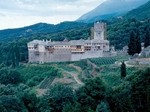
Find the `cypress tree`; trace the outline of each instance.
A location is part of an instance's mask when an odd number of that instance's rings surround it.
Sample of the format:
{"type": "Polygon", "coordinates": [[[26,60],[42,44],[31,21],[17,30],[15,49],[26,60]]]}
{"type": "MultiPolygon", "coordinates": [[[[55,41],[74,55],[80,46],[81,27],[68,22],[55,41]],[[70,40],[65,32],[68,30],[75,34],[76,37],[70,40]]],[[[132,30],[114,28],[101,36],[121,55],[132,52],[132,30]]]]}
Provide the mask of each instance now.
{"type": "Polygon", "coordinates": [[[12,67],[14,67],[15,69],[16,65],[16,61],[15,56],[14,47],[13,45],[11,55],[12,67]]]}
{"type": "Polygon", "coordinates": [[[125,65],[124,60],[121,65],[121,78],[124,79],[122,78],[126,77],[126,63],[125,65]]]}
{"type": "Polygon", "coordinates": [[[134,54],[142,52],[141,51],[141,43],[138,30],[137,30],[135,34],[135,31],[131,31],[130,36],[130,40],[128,46],[129,50],[128,48],[128,54],[133,56],[134,54]]]}
{"type": "Polygon", "coordinates": [[[20,58],[20,50],[17,44],[17,42],[14,48],[15,54],[15,58],[16,66],[20,65],[19,64],[20,58]]]}
{"type": "Polygon", "coordinates": [[[139,31],[137,29],[136,38],[136,47],[135,45],[136,49],[136,53],[138,53],[138,55],[141,51],[141,40],[139,36],[139,31]]]}
{"type": "Polygon", "coordinates": [[[134,55],[136,52],[135,53],[136,49],[136,35],[134,31],[132,30],[130,34],[130,40],[128,46],[129,50],[128,48],[128,54],[130,55],[134,55]]]}
{"type": "Polygon", "coordinates": [[[150,44],[150,29],[149,27],[146,31],[144,42],[144,46],[145,48],[149,46],[150,44]]]}

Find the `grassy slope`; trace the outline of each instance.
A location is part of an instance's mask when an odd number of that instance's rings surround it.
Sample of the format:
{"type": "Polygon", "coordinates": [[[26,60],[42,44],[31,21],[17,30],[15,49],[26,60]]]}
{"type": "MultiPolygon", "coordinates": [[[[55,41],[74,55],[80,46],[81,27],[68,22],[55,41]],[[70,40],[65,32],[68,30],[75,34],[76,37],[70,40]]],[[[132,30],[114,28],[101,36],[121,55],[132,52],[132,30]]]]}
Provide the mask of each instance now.
{"type": "Polygon", "coordinates": [[[37,85],[46,77],[55,77],[60,75],[60,74],[54,66],[48,65],[30,65],[26,64],[28,65],[22,65],[16,69],[21,73],[21,74],[24,80],[24,84],[25,83],[30,86],[33,87],[31,86],[35,86],[37,85]]]}
{"type": "MultiPolygon", "coordinates": [[[[100,75],[105,83],[110,87],[115,87],[120,85],[123,81],[121,78],[120,73],[120,66],[115,66],[115,67],[111,65],[107,65],[109,66],[105,66],[103,70],[100,74],[100,75]]],[[[127,77],[128,77],[134,73],[136,71],[137,71],[138,68],[131,67],[127,67],[127,77]]]]}
{"type": "MultiPolygon", "coordinates": [[[[24,82],[31,87],[34,87],[38,85],[44,78],[48,76],[51,77],[56,76],[54,77],[58,80],[61,80],[63,85],[67,83],[65,81],[71,81],[70,86],[78,86],[78,85],[73,76],[70,74],[68,73],[73,73],[77,75],[80,80],[84,82],[84,80],[89,79],[87,78],[92,78],[93,76],[92,74],[94,69],[93,68],[90,64],[87,63],[87,60],[82,60],[77,62],[61,63],[53,63],[41,65],[24,65],[16,69],[22,74],[25,80],[24,82]],[[56,73],[57,69],[58,71],[56,75],[56,73]],[[63,79],[64,80],[64,84],[63,81],[63,79]],[[78,66],[78,70],[77,68],[78,66]]],[[[120,65],[118,64],[113,64],[115,63],[114,59],[120,62],[127,59],[127,57],[112,57],[108,58],[104,58],[106,59],[100,58],[90,59],[90,61],[96,65],[101,70],[96,72],[103,80],[108,86],[113,87],[119,86],[122,82],[121,78],[120,77],[120,65]],[[113,61],[110,61],[111,60],[113,61]]],[[[127,77],[128,77],[135,72],[138,67],[127,67],[127,77]]]]}

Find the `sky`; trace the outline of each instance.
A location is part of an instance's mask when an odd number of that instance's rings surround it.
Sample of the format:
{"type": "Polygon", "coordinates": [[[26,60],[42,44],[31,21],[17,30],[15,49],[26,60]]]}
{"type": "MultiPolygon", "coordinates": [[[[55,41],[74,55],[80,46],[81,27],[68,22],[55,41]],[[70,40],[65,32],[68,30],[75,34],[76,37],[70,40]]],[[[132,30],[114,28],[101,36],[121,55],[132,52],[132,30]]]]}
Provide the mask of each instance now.
{"type": "Polygon", "coordinates": [[[57,24],[64,21],[73,21],[77,19],[84,14],[89,11],[93,9],[106,0],[0,0],[0,29],[15,28],[26,26],[41,22],[45,23],[56,24],[57,24]]]}

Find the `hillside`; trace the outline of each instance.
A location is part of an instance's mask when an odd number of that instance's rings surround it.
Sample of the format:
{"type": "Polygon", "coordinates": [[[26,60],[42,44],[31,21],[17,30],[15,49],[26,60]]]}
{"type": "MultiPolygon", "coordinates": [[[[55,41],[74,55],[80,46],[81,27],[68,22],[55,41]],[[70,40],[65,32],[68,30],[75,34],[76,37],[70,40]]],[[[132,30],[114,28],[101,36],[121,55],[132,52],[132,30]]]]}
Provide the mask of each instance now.
{"type": "Polygon", "coordinates": [[[150,1],[147,2],[147,3],[141,6],[136,9],[133,10],[129,12],[124,16],[127,18],[134,18],[142,20],[146,19],[144,18],[149,18],[150,16],[150,1]]]}
{"type": "Polygon", "coordinates": [[[82,60],[77,62],[59,63],[53,63],[38,65],[40,64],[23,64],[15,68],[7,67],[3,65],[0,66],[0,100],[0,110],[7,110],[1,112],[34,112],[46,112],[50,111],[55,112],[126,112],[131,111],[140,112],[149,112],[149,107],[146,105],[149,105],[149,92],[150,82],[150,69],[145,70],[145,68],[141,66],[137,67],[133,67],[127,66],[126,73],[126,77],[123,79],[121,79],[120,72],[120,64],[114,64],[115,61],[122,62],[120,61],[128,59],[128,57],[110,57],[106,58],[99,58],[87,60],[82,60]]]}
{"type": "Polygon", "coordinates": [[[129,0],[131,1],[127,0],[106,0],[105,2],[101,4],[93,10],[87,13],[80,17],[77,21],[88,22],[94,22],[98,20],[105,19],[107,19],[121,15],[131,10],[136,8],[141,5],[142,5],[148,1],[149,0],[131,0],[133,1],[129,0]]]}
{"type": "Polygon", "coordinates": [[[39,35],[44,34],[49,34],[64,31],[71,29],[75,29],[74,28],[78,29],[78,28],[87,26],[88,25],[84,23],[72,22],[64,22],[56,25],[44,23],[40,23],[25,27],[21,28],[12,29],[0,30],[0,41],[3,41],[16,39],[24,37],[31,37],[32,35],[36,36],[35,35],[41,34],[39,35]]]}

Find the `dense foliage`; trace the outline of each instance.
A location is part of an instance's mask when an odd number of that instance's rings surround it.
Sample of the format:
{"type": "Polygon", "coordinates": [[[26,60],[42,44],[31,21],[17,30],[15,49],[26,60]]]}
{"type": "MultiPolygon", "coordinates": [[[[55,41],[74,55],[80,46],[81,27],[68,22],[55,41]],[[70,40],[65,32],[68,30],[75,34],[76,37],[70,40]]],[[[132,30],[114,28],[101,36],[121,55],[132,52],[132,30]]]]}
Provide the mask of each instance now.
{"type": "Polygon", "coordinates": [[[0,53],[0,63],[2,63],[8,66],[17,67],[19,64],[19,62],[27,62],[28,55],[27,44],[27,40],[25,39],[21,39],[17,41],[7,42],[9,43],[4,42],[0,43],[0,50],[1,48],[0,53]]]}
{"type": "Polygon", "coordinates": [[[10,84],[17,84],[22,82],[23,80],[19,72],[15,70],[13,70],[6,68],[2,68],[4,69],[0,69],[0,83],[3,84],[7,84],[5,85],[10,84]]]}
{"type": "Polygon", "coordinates": [[[66,105],[69,104],[73,103],[74,99],[74,96],[72,88],[67,86],[58,84],[59,85],[55,85],[51,87],[45,96],[44,95],[40,103],[40,105],[44,106],[43,105],[43,102],[45,102],[44,108],[42,107],[39,109],[42,111],[46,111],[48,110],[44,109],[46,105],[47,107],[45,108],[49,108],[49,111],[56,112],[61,112],[66,105]]]}
{"type": "Polygon", "coordinates": [[[85,83],[85,85],[74,91],[71,87],[65,85],[61,85],[59,84],[50,86],[50,87],[47,93],[43,96],[37,97],[35,92],[28,86],[19,82],[18,85],[9,85],[11,84],[0,85],[0,111],[5,112],[11,111],[28,112],[61,112],[117,112],[126,112],[128,111],[133,112],[137,111],[138,112],[146,112],[150,111],[149,105],[150,103],[149,94],[150,96],[150,69],[146,69],[146,70],[139,71],[129,75],[116,86],[112,88],[105,83],[102,78],[99,77],[87,80],[85,83]]]}
{"type": "Polygon", "coordinates": [[[128,53],[129,55],[133,55],[137,53],[138,55],[141,51],[141,42],[139,36],[138,32],[137,34],[138,31],[136,31],[136,34],[133,30],[132,32],[131,30],[130,39],[128,46],[129,50],[128,48],[128,53]]]}
{"type": "MultiPolygon", "coordinates": [[[[140,21],[133,18],[134,19],[122,19],[114,20],[117,22],[110,23],[108,26],[108,31],[107,36],[108,34],[108,39],[110,40],[110,44],[115,46],[116,49],[121,49],[125,46],[127,46],[130,40],[130,34],[132,30],[136,30],[136,31],[135,34],[138,30],[138,37],[140,40],[140,42],[144,42],[145,37],[146,33],[146,28],[147,30],[150,26],[150,22],[149,22],[150,20],[148,19],[147,19],[144,21],[140,21]]],[[[150,32],[149,30],[148,32],[150,32]]]]}
{"type": "Polygon", "coordinates": [[[144,46],[145,48],[149,46],[150,44],[150,28],[149,26],[146,30],[146,32],[144,40],[144,46]]]}
{"type": "Polygon", "coordinates": [[[141,6],[140,7],[129,12],[124,16],[127,18],[136,18],[142,20],[146,19],[144,18],[149,18],[150,16],[150,7],[149,9],[150,5],[150,1],[147,2],[147,3],[141,6]]]}

